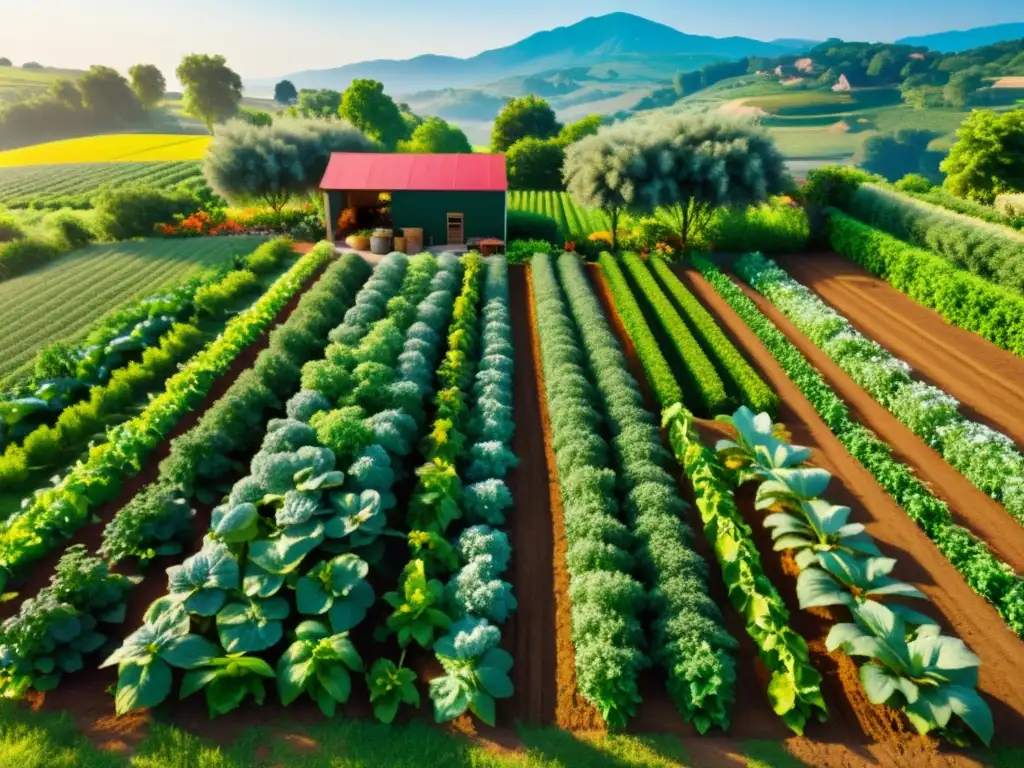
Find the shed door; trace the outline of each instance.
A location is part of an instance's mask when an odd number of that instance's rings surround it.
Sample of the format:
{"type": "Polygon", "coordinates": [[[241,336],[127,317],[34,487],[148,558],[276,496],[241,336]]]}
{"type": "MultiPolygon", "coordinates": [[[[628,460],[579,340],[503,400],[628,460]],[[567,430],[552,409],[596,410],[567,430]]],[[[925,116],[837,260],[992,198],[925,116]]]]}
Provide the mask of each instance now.
{"type": "Polygon", "coordinates": [[[460,245],[465,243],[464,217],[464,213],[447,213],[447,244],[452,245],[460,245]]]}

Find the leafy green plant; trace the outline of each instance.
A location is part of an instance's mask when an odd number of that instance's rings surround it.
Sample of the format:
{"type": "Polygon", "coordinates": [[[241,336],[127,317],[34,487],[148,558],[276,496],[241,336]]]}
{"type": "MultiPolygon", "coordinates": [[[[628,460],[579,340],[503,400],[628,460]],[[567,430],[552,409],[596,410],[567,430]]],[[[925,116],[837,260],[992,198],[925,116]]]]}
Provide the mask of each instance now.
{"type": "Polygon", "coordinates": [[[287,618],[290,612],[289,602],[280,595],[264,599],[245,596],[227,603],[216,615],[216,625],[219,639],[222,646],[228,653],[252,653],[266,650],[277,644],[283,636],[284,628],[283,620],[287,618]]]}
{"type": "Polygon", "coordinates": [[[433,644],[436,631],[448,629],[452,621],[443,610],[444,592],[443,584],[439,580],[427,578],[424,561],[414,559],[406,567],[399,590],[386,593],[383,598],[394,610],[387,620],[385,636],[395,633],[400,647],[404,648],[414,641],[422,647],[429,649],[433,644]]]}
{"type": "Polygon", "coordinates": [[[206,667],[191,670],[186,673],[182,682],[180,692],[181,700],[203,689],[211,718],[225,714],[237,708],[250,694],[258,705],[263,705],[266,693],[264,678],[275,678],[275,671],[264,660],[239,653],[234,653],[223,657],[211,659],[206,667]]]}
{"type": "Polygon", "coordinates": [[[195,512],[190,503],[166,484],[157,482],[148,486],[119,511],[104,530],[101,554],[113,564],[134,556],[143,567],[155,557],[180,554],[193,533],[193,523],[195,512]]]}
{"type": "Polygon", "coordinates": [[[468,710],[489,725],[494,726],[496,718],[495,699],[510,697],[513,693],[513,685],[509,675],[513,662],[511,655],[499,647],[500,633],[483,619],[468,619],[452,624],[448,634],[436,641],[434,650],[446,673],[430,681],[430,696],[434,703],[435,721],[442,722],[453,720],[468,710]]]}
{"type": "Polygon", "coordinates": [[[168,568],[169,596],[180,601],[189,612],[202,616],[216,616],[225,604],[231,591],[240,589],[241,583],[241,573],[237,557],[223,544],[213,541],[207,541],[199,552],[186,559],[182,564],[168,568]]]}
{"type": "Polygon", "coordinates": [[[370,699],[375,717],[383,723],[390,724],[394,719],[401,704],[419,707],[421,698],[415,684],[417,675],[413,670],[395,665],[392,661],[382,658],[376,661],[367,675],[367,682],[370,693],[370,699]]]}
{"type": "Polygon", "coordinates": [[[294,701],[303,693],[307,693],[318,705],[327,718],[335,715],[337,705],[347,702],[351,692],[351,673],[363,671],[363,661],[346,633],[332,634],[321,622],[309,620],[299,624],[295,632],[295,639],[279,660],[276,667],[276,675],[278,690],[282,704],[286,706],[294,701]]]}
{"type": "Polygon", "coordinates": [[[296,582],[296,604],[299,612],[308,615],[327,615],[332,631],[336,633],[348,631],[361,622],[375,599],[373,589],[365,579],[369,572],[369,565],[355,554],[342,554],[329,561],[322,562],[312,568],[296,582]]]}

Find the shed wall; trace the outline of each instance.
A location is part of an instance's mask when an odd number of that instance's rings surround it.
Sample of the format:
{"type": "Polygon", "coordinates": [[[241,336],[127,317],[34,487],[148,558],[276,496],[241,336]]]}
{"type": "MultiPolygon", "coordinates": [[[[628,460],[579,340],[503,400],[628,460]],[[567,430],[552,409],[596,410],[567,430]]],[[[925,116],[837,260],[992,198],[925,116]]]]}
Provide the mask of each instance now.
{"type": "Polygon", "coordinates": [[[394,191],[392,195],[391,209],[394,226],[398,228],[409,227],[421,227],[424,231],[424,246],[447,244],[447,214],[452,213],[464,213],[466,238],[485,237],[504,238],[505,228],[505,192],[394,191]]]}

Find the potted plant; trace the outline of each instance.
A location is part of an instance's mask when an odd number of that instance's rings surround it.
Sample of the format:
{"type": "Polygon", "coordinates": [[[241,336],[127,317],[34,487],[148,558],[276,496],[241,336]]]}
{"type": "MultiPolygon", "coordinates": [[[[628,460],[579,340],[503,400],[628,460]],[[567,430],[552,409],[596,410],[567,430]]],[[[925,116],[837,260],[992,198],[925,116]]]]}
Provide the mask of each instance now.
{"type": "Polygon", "coordinates": [[[400,228],[394,228],[394,251],[405,253],[406,249],[406,241],[403,233],[400,228]]]}
{"type": "Polygon", "coordinates": [[[370,230],[360,230],[346,238],[346,244],[355,250],[360,251],[365,251],[370,249],[370,230]]]}
{"type": "Polygon", "coordinates": [[[374,230],[370,239],[370,249],[372,253],[380,255],[388,254],[391,251],[393,231],[389,229],[379,228],[374,230]]]}

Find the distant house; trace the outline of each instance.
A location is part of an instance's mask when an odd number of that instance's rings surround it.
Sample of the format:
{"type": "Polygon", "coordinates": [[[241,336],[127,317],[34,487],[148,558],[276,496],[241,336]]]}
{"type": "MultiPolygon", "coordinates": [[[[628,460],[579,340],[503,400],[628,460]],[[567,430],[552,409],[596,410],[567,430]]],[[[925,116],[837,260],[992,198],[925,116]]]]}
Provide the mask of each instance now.
{"type": "Polygon", "coordinates": [[[832,90],[836,92],[847,92],[852,90],[850,82],[845,74],[840,74],[838,81],[832,86],[832,90]]]}
{"type": "Polygon", "coordinates": [[[809,57],[804,57],[797,60],[794,64],[795,67],[798,71],[809,74],[814,72],[815,66],[813,59],[809,57]]]}
{"type": "Polygon", "coordinates": [[[923,53],[919,52],[916,52],[909,54],[908,58],[916,60],[925,60],[927,56],[923,53]]]}
{"type": "Polygon", "coordinates": [[[394,227],[422,229],[423,245],[462,245],[472,238],[506,238],[506,197],[507,183],[505,155],[495,154],[333,153],[320,186],[324,196],[328,240],[335,241],[341,233],[335,229],[342,210],[354,209],[358,230],[361,208],[370,211],[379,205],[382,193],[390,193],[390,215],[394,227]]]}

